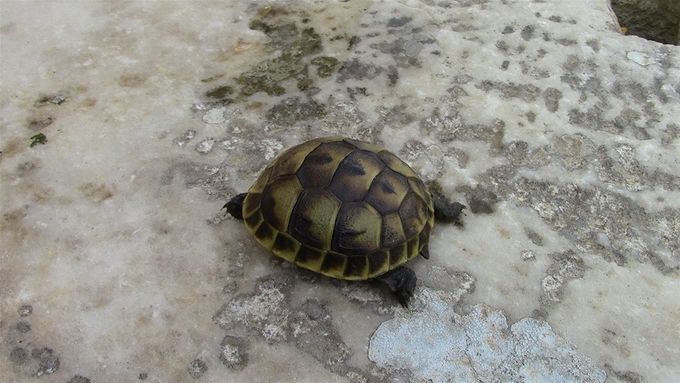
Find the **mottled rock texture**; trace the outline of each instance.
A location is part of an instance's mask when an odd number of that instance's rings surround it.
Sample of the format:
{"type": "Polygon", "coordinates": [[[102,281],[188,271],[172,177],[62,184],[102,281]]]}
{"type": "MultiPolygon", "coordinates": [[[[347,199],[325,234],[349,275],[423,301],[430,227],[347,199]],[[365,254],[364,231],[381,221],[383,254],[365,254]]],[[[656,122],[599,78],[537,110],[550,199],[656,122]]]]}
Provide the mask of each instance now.
{"type": "Polygon", "coordinates": [[[2,1],[0,13],[0,382],[237,381],[388,382],[447,381],[555,381],[670,382],[680,380],[680,299],[680,48],[622,34],[606,0],[494,1],[479,0],[375,2],[361,0],[348,2],[32,2],[2,1]],[[323,135],[344,135],[381,144],[407,161],[438,194],[467,206],[461,225],[436,225],[430,243],[430,258],[409,263],[419,276],[417,303],[406,311],[378,283],[343,283],[300,270],[265,253],[242,226],[220,210],[228,198],[247,189],[267,162],[287,147],[323,135]]]}

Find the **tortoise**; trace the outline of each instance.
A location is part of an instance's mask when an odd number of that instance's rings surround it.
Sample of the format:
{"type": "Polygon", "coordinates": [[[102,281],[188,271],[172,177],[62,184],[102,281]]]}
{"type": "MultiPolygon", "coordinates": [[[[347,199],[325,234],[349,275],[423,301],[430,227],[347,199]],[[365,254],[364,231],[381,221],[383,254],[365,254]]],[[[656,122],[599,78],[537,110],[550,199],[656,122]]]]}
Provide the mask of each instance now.
{"type": "Polygon", "coordinates": [[[375,279],[385,283],[404,307],[414,293],[417,278],[414,271],[402,265],[419,255],[429,260],[428,240],[436,219],[450,222],[457,220],[464,206],[457,203],[450,204],[438,193],[432,194],[411,167],[387,150],[369,143],[342,137],[323,137],[308,141],[286,150],[268,164],[248,191],[232,198],[224,207],[236,219],[243,220],[247,229],[261,245],[276,256],[309,270],[334,278],[346,280],[362,280],[375,279]]]}

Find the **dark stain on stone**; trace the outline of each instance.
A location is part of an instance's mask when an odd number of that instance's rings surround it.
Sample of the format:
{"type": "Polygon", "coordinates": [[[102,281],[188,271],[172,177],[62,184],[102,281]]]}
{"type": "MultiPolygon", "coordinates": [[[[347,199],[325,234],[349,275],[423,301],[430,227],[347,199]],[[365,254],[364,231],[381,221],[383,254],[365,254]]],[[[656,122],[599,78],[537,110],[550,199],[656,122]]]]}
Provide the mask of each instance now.
{"type": "Polygon", "coordinates": [[[281,50],[281,56],[261,61],[237,77],[236,81],[241,85],[241,93],[248,96],[261,91],[273,96],[285,94],[285,89],[279,84],[283,81],[296,76],[305,70],[306,64],[302,61],[305,56],[319,52],[322,47],[321,38],[313,28],[304,28],[300,33],[294,23],[278,25],[271,25],[260,20],[253,20],[250,24],[251,28],[265,33],[270,39],[269,46],[273,49],[281,50]]]}
{"type": "Polygon", "coordinates": [[[507,70],[509,67],[510,61],[506,60],[502,62],[501,69],[503,70],[507,70]]]}
{"type": "Polygon", "coordinates": [[[365,63],[354,57],[351,61],[344,61],[339,70],[340,75],[337,80],[338,83],[342,83],[349,79],[361,80],[366,79],[370,80],[378,76],[383,70],[383,68],[370,63],[365,63]]]}
{"type": "Polygon", "coordinates": [[[145,83],[147,79],[146,77],[140,74],[126,74],[119,77],[118,84],[122,87],[126,87],[130,88],[139,87],[145,83]]]}
{"type": "Polygon", "coordinates": [[[317,76],[324,78],[331,76],[335,70],[339,63],[339,62],[336,58],[327,56],[319,56],[311,59],[311,64],[317,66],[317,76]]]}
{"type": "Polygon", "coordinates": [[[562,21],[562,17],[557,15],[553,15],[548,18],[548,20],[558,23],[561,23],[562,21]]]}
{"type": "Polygon", "coordinates": [[[15,328],[19,333],[27,333],[31,331],[31,327],[29,323],[25,321],[21,321],[16,323],[15,328]]]}
{"type": "Polygon", "coordinates": [[[468,204],[472,213],[477,214],[491,214],[495,212],[495,205],[499,200],[497,195],[493,192],[489,190],[478,187],[474,188],[466,187],[462,187],[456,190],[464,191],[468,204]]]}
{"type": "Polygon", "coordinates": [[[499,40],[495,43],[495,47],[502,52],[507,53],[509,50],[509,46],[507,42],[503,40],[499,40]]]}
{"type": "Polygon", "coordinates": [[[562,97],[562,92],[555,88],[547,88],[543,93],[544,101],[547,109],[551,112],[556,112],[559,108],[559,102],[562,97]]]}
{"type": "Polygon", "coordinates": [[[543,246],[544,244],[544,240],[542,236],[532,229],[528,227],[524,227],[524,231],[527,236],[531,242],[537,246],[543,246]]]}
{"type": "Polygon", "coordinates": [[[60,361],[55,352],[50,348],[47,347],[43,348],[36,348],[31,351],[31,356],[37,361],[38,365],[38,370],[34,374],[35,377],[39,377],[43,375],[47,375],[54,374],[58,370],[60,365],[60,361]]]}
{"type": "Polygon", "coordinates": [[[526,25],[521,31],[521,37],[526,41],[528,41],[532,39],[535,31],[535,27],[532,25],[526,25]]]}
{"type": "Polygon", "coordinates": [[[532,123],[535,122],[536,118],[536,114],[532,111],[530,111],[526,113],[527,120],[532,123]]]}
{"type": "Polygon", "coordinates": [[[17,364],[22,364],[26,362],[28,357],[28,353],[27,350],[21,347],[14,347],[11,351],[9,355],[9,359],[12,363],[17,364]]]}
{"type": "Polygon", "coordinates": [[[397,67],[392,65],[388,67],[387,74],[388,82],[388,86],[392,87],[395,86],[398,81],[399,77],[399,75],[397,67]]]}
{"type": "Polygon", "coordinates": [[[233,89],[231,86],[225,85],[210,90],[205,93],[205,96],[209,98],[217,99],[221,99],[233,93],[233,89]]]}
{"type": "Polygon", "coordinates": [[[148,376],[148,373],[144,372],[140,372],[142,373],[139,373],[138,378],[140,380],[146,380],[148,376]]]}
{"type": "Polygon", "coordinates": [[[511,82],[506,82],[487,80],[485,80],[478,84],[477,88],[487,92],[491,90],[495,90],[499,91],[502,97],[507,99],[512,98],[518,98],[528,103],[536,101],[539,96],[541,89],[531,84],[519,84],[511,82]]]}
{"type": "Polygon", "coordinates": [[[510,26],[505,26],[501,33],[504,34],[509,34],[514,33],[515,30],[514,27],[510,26]]]}
{"type": "Polygon", "coordinates": [[[608,375],[612,375],[621,381],[627,383],[641,383],[645,381],[643,377],[639,374],[635,372],[628,370],[623,371],[617,370],[607,363],[605,363],[604,367],[608,375]]]}
{"type": "Polygon", "coordinates": [[[586,41],[586,45],[587,45],[595,52],[599,52],[600,48],[600,44],[598,40],[594,39],[591,39],[586,41]]]}
{"type": "Polygon", "coordinates": [[[38,131],[43,129],[51,125],[55,120],[54,118],[50,116],[45,116],[47,117],[40,117],[34,118],[28,121],[27,126],[29,130],[34,131],[38,131]]]}
{"type": "Polygon", "coordinates": [[[76,375],[67,381],[67,383],[91,383],[91,379],[88,378],[80,375],[76,375]]]}
{"type": "Polygon", "coordinates": [[[413,19],[410,17],[405,16],[397,18],[392,18],[388,21],[387,26],[387,27],[392,28],[399,28],[405,25],[411,21],[413,19]]]}
{"type": "Polygon", "coordinates": [[[353,36],[348,40],[348,44],[347,49],[349,51],[353,49],[360,41],[361,39],[357,36],[353,36]]]}
{"type": "Polygon", "coordinates": [[[366,87],[350,87],[346,88],[348,94],[353,101],[356,101],[356,96],[359,95],[364,96],[368,96],[366,87]]]}
{"type": "Polygon", "coordinates": [[[110,198],[114,195],[112,191],[104,184],[98,184],[87,182],[89,183],[82,184],[78,189],[84,196],[90,199],[95,202],[100,203],[110,198]]]}
{"type": "Polygon", "coordinates": [[[265,117],[269,120],[284,125],[291,125],[298,121],[322,117],[325,113],[325,109],[323,105],[318,103],[311,98],[306,101],[304,101],[298,97],[292,97],[283,100],[279,103],[275,105],[266,112],[265,117]]]}
{"type": "Polygon", "coordinates": [[[529,146],[527,142],[520,140],[510,142],[508,145],[503,147],[503,153],[506,158],[514,165],[519,166],[524,165],[528,160],[529,150],[529,146]]]}

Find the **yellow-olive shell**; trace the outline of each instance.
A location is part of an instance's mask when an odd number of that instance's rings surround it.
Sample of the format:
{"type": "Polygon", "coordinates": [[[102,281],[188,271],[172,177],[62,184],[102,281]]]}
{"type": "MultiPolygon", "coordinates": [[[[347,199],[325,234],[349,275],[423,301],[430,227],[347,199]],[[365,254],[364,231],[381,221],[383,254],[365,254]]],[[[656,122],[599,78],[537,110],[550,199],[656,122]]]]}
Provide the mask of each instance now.
{"type": "Polygon", "coordinates": [[[409,166],[393,154],[372,144],[340,137],[331,137],[311,140],[286,150],[267,166],[249,190],[243,204],[243,214],[245,225],[261,245],[277,256],[307,269],[335,278],[350,280],[362,280],[376,277],[416,257],[427,244],[434,224],[434,210],[431,195],[423,183],[409,166]]]}

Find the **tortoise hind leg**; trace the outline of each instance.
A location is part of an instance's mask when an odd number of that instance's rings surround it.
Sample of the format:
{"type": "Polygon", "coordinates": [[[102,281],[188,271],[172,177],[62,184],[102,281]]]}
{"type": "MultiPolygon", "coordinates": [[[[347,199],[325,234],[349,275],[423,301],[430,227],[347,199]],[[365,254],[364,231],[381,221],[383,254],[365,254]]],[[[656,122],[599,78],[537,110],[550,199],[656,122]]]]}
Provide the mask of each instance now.
{"type": "Polygon", "coordinates": [[[376,279],[386,284],[395,295],[397,299],[403,307],[407,307],[410,299],[413,295],[416,285],[417,278],[414,271],[406,267],[401,266],[377,277],[376,279]]]}
{"type": "Polygon", "coordinates": [[[241,193],[232,198],[232,199],[223,206],[223,209],[227,208],[227,212],[235,218],[239,220],[243,220],[243,212],[242,214],[243,203],[247,194],[248,193],[241,193]]]}

